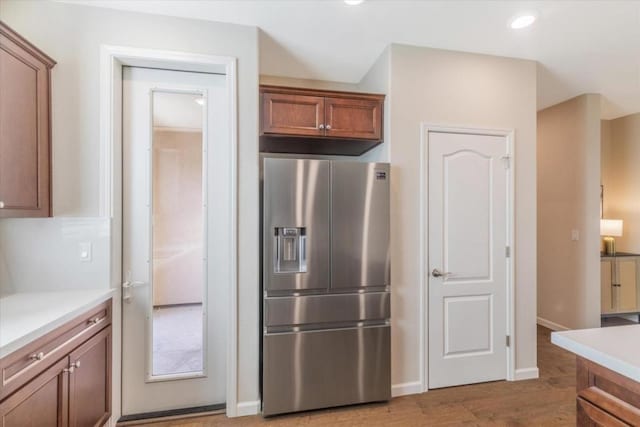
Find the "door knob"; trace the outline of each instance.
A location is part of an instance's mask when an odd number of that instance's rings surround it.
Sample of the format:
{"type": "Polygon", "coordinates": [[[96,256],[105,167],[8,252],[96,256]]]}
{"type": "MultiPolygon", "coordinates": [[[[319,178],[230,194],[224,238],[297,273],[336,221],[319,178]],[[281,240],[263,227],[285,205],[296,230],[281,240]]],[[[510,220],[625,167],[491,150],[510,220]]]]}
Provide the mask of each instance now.
{"type": "Polygon", "coordinates": [[[446,277],[450,275],[452,274],[449,272],[442,272],[438,269],[436,268],[434,268],[431,273],[433,277],[446,277]]]}
{"type": "Polygon", "coordinates": [[[131,293],[131,289],[134,288],[146,285],[146,282],[134,281],[131,280],[131,272],[129,271],[126,276],[126,281],[121,284],[123,293],[122,300],[130,304],[132,296],[131,293]]]}
{"type": "Polygon", "coordinates": [[[331,128],[332,128],[330,124],[328,124],[325,126],[326,130],[331,130],[331,128]]]}

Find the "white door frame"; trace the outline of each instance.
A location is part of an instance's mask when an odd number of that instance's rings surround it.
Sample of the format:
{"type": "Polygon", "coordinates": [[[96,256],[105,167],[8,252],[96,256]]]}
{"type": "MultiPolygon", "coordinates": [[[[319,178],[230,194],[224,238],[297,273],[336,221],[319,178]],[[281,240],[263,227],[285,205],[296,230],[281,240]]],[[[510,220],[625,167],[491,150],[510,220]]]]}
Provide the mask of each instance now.
{"type": "MultiPolygon", "coordinates": [[[[226,75],[229,109],[229,144],[231,144],[229,159],[232,186],[231,190],[230,217],[232,222],[230,251],[231,263],[230,268],[231,276],[229,296],[227,351],[226,414],[230,417],[237,416],[237,276],[237,88],[237,59],[233,57],[208,55],[117,46],[101,45],[100,62],[100,216],[111,218],[111,258],[110,279],[111,287],[119,291],[121,286],[122,252],[122,66],[132,66],[160,68],[181,71],[210,72],[226,75]]],[[[121,299],[117,297],[114,300],[114,327],[113,406],[112,425],[121,415],[121,311],[121,299]]]]}
{"type": "Polygon", "coordinates": [[[507,244],[510,248],[510,256],[506,258],[507,300],[507,334],[510,338],[510,344],[507,348],[506,378],[509,382],[515,380],[515,345],[516,341],[515,322],[515,284],[514,267],[515,253],[514,224],[515,220],[514,209],[514,190],[515,186],[514,155],[514,131],[502,129],[489,129],[477,127],[443,126],[422,122],[420,126],[421,133],[420,146],[420,208],[419,251],[420,319],[420,337],[421,341],[420,350],[420,375],[423,391],[428,391],[428,366],[429,358],[428,337],[429,305],[427,288],[429,281],[428,276],[429,272],[428,235],[428,215],[429,211],[428,200],[428,153],[429,133],[433,132],[501,136],[506,138],[509,167],[507,171],[507,219],[509,223],[507,227],[507,244]]]}

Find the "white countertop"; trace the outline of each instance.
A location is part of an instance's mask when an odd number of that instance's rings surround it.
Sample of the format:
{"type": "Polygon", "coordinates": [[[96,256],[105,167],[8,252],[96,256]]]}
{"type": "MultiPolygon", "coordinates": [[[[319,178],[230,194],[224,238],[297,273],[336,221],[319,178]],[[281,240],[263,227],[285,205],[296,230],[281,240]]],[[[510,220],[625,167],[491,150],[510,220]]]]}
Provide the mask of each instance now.
{"type": "Polygon", "coordinates": [[[640,325],[623,326],[556,332],[551,333],[551,340],[554,344],[593,362],[640,383],[640,325]]]}
{"type": "Polygon", "coordinates": [[[96,305],[108,299],[114,294],[113,289],[103,289],[55,291],[51,292],[31,292],[11,294],[0,298],[0,359],[5,356],[51,331],[96,305]]]}

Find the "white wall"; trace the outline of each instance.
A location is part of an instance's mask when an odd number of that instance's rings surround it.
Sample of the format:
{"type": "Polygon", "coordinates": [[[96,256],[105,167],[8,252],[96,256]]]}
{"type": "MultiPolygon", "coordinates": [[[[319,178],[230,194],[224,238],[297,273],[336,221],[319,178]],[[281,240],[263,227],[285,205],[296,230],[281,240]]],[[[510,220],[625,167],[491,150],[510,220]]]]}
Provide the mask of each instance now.
{"type": "Polygon", "coordinates": [[[118,11],[49,1],[15,0],[1,0],[0,15],[5,22],[59,62],[52,72],[53,88],[53,209],[55,216],[95,216],[99,214],[99,104],[100,100],[99,85],[100,45],[104,44],[238,57],[238,160],[238,194],[239,198],[238,243],[239,260],[238,273],[239,288],[238,327],[238,402],[254,411],[258,398],[258,307],[259,289],[258,214],[259,210],[258,177],[258,31],[255,27],[118,11]]]}
{"type": "Polygon", "coordinates": [[[420,368],[424,361],[420,359],[420,325],[423,319],[420,315],[419,205],[420,201],[420,125],[424,121],[431,124],[469,127],[515,129],[515,222],[516,366],[519,376],[536,374],[536,145],[536,63],[529,61],[393,44],[388,52],[390,63],[390,137],[388,141],[392,172],[391,229],[392,243],[392,383],[400,388],[410,389],[421,381],[420,368]]]}
{"type": "MultiPolygon", "coordinates": [[[[33,219],[0,219],[0,252],[6,264],[7,281],[0,282],[0,294],[6,286],[12,291],[30,292],[35,291],[50,291],[58,289],[109,288],[109,275],[103,273],[109,271],[109,219],[101,218],[59,218],[49,219],[35,218],[33,219]],[[91,243],[91,261],[80,260],[80,243],[91,243]]],[[[0,259],[0,272],[2,262],[0,259]]]]}
{"type": "Polygon", "coordinates": [[[600,242],[599,229],[600,183],[600,142],[601,138],[600,95],[589,94],[577,97],[538,112],[538,315],[542,324],[555,328],[587,328],[600,326],[600,261],[599,254],[600,242]],[[579,231],[579,240],[572,241],[572,230],[579,231]]]}

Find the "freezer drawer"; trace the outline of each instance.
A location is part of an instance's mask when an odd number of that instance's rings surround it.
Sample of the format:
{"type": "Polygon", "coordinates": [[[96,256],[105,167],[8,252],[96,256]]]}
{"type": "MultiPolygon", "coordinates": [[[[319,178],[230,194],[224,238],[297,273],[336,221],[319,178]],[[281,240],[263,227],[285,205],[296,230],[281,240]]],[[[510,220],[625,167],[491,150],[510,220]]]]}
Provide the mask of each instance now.
{"type": "Polygon", "coordinates": [[[370,327],[263,335],[263,414],[266,416],[283,413],[359,403],[390,400],[391,395],[390,372],[390,326],[385,326],[370,327]]]}
{"type": "Polygon", "coordinates": [[[330,323],[370,321],[383,321],[390,318],[390,292],[372,292],[367,293],[302,296],[265,298],[265,320],[264,325],[268,327],[309,325],[320,325],[330,323]]]}
{"type": "Polygon", "coordinates": [[[389,207],[389,164],[382,163],[332,162],[331,182],[332,194],[331,217],[331,288],[342,290],[389,286],[390,280],[389,207]]]}
{"type": "Polygon", "coordinates": [[[283,292],[305,290],[328,290],[330,278],[329,254],[330,246],[329,232],[330,162],[325,160],[282,159],[265,158],[263,166],[264,179],[263,194],[263,260],[264,290],[268,292],[283,292]]]}

